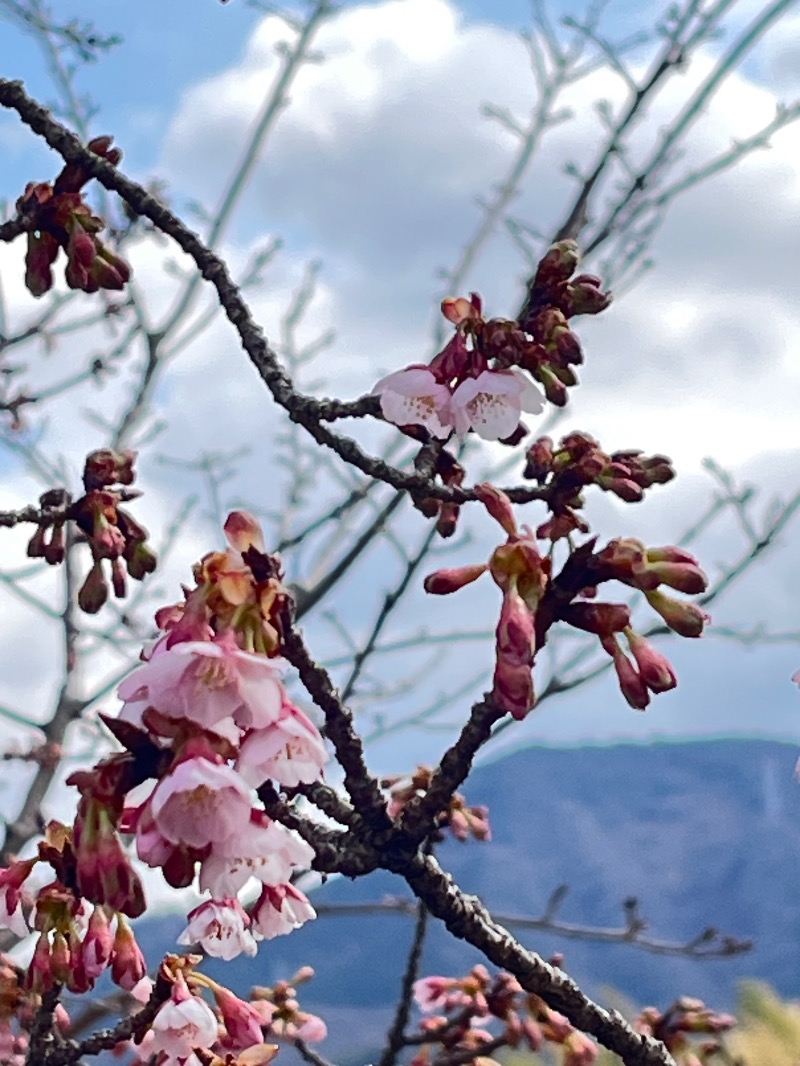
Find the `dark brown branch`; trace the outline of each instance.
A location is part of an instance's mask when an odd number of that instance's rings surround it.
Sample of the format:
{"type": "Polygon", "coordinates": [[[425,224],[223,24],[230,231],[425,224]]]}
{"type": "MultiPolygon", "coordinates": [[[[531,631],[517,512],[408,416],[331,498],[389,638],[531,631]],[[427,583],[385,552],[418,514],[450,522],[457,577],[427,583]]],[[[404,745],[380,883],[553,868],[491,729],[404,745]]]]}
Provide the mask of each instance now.
{"type": "Polygon", "coordinates": [[[367,768],[361,739],[354,725],[352,714],[342,701],[327,672],[314,661],[295,625],[292,609],[288,607],[282,616],[283,636],[282,651],[286,658],[298,671],[300,678],[313,700],[325,715],[327,736],[333,744],[337,759],[344,772],[344,783],[355,809],[373,829],[384,832],[389,830],[392,824],[386,812],[386,806],[377,782],[367,768]]]}
{"type": "Polygon", "coordinates": [[[387,863],[387,868],[404,877],[414,893],[456,938],[465,940],[484,954],[492,963],[516,976],[523,988],[541,997],[549,1006],[565,1015],[574,1026],[593,1036],[608,1049],[620,1056],[626,1066],[675,1066],[674,1060],[661,1042],[635,1032],[618,1012],[604,1009],[587,997],[567,974],[520,946],[507,930],[494,921],[478,897],[465,895],[448,874],[444,873],[434,858],[418,856],[407,863],[387,863]]]}

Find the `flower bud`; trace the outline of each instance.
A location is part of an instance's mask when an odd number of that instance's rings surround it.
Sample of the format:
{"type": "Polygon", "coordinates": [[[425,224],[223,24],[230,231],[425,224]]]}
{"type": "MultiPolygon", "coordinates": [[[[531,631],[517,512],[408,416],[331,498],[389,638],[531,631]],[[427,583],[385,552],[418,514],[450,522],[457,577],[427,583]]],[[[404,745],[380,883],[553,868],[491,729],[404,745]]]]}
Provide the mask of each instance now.
{"type": "Polygon", "coordinates": [[[629,628],[624,631],[630,650],[634,658],[641,677],[648,689],[654,693],[659,693],[673,689],[677,684],[677,679],[670,663],[667,658],[660,653],[643,637],[629,628]]]}
{"type": "Polygon", "coordinates": [[[630,706],[637,710],[644,710],[650,704],[650,696],[646,684],[634,665],[623,652],[614,636],[601,637],[601,645],[612,658],[621,693],[630,706]]]}
{"type": "Polygon", "coordinates": [[[587,603],[582,601],[566,605],[559,613],[559,618],[569,625],[584,631],[602,636],[625,630],[630,624],[630,610],[627,605],[607,603],[587,603]]]}
{"type": "Polygon", "coordinates": [[[426,592],[436,595],[444,595],[454,592],[476,580],[487,570],[487,564],[474,564],[456,568],[447,568],[436,571],[425,578],[423,585],[426,592]]]}
{"type": "Polygon", "coordinates": [[[543,386],[546,398],[552,404],[559,407],[564,407],[568,399],[568,394],[566,386],[558,379],[552,369],[546,366],[538,366],[534,372],[535,377],[543,386]]]}
{"type": "Polygon", "coordinates": [[[244,510],[238,510],[230,513],[225,521],[224,528],[225,535],[231,547],[242,553],[252,547],[261,553],[265,553],[265,542],[262,528],[257,518],[249,512],[244,510]]]}
{"type": "Polygon", "coordinates": [[[670,629],[682,636],[693,638],[699,637],[702,633],[706,623],[710,622],[710,618],[707,614],[694,604],[676,600],[657,590],[645,590],[645,595],[650,605],[663,619],[670,629]]]}
{"type": "Polygon", "coordinates": [[[707,577],[700,567],[694,564],[673,562],[657,562],[655,563],[648,563],[646,569],[648,573],[656,576],[660,583],[681,592],[692,595],[699,594],[706,590],[708,583],[707,577]]]}
{"type": "Polygon", "coordinates": [[[112,980],[124,990],[129,991],[146,975],[147,969],[144,957],[137,943],[132,930],[124,917],[120,915],[118,919],[117,929],[114,941],[112,969],[112,980]]]}
{"type": "Polygon", "coordinates": [[[504,595],[501,613],[496,632],[496,663],[492,697],[498,708],[509,713],[518,720],[524,718],[533,707],[535,702],[532,674],[534,655],[534,617],[522,598],[515,590],[509,590],[504,595]]]}
{"type": "Polygon", "coordinates": [[[526,465],[523,473],[523,477],[543,482],[552,469],[553,459],[553,442],[551,438],[545,436],[536,440],[526,451],[526,465]]]}
{"type": "Polygon", "coordinates": [[[108,595],[108,587],[103,572],[101,563],[97,560],[90,570],[78,594],[78,602],[80,609],[89,614],[96,614],[106,602],[108,595]]]}
{"type": "Polygon", "coordinates": [[[474,491],[476,497],[486,508],[489,513],[502,527],[509,537],[516,535],[518,531],[517,523],[510,500],[503,492],[489,483],[483,483],[475,486],[474,491]]]}

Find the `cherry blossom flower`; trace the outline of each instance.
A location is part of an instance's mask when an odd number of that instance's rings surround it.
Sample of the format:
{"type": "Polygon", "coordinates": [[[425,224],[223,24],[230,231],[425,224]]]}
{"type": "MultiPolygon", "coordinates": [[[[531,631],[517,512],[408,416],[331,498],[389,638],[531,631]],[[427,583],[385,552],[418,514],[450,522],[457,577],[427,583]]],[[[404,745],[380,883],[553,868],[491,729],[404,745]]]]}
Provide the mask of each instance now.
{"type": "Polygon", "coordinates": [[[248,825],[252,803],[251,792],[238,773],[225,764],[215,763],[205,758],[189,758],[177,764],[157,785],[149,801],[153,819],[157,830],[169,842],[193,848],[202,848],[209,844],[229,842],[243,825],[248,825]]]}
{"type": "Polygon", "coordinates": [[[449,411],[450,392],[446,385],[439,382],[432,371],[422,366],[412,366],[388,375],[375,385],[372,395],[380,395],[383,418],[396,425],[422,425],[437,438],[447,438],[452,428],[449,411]]]}
{"type": "Polygon", "coordinates": [[[322,739],[316,727],[303,712],[288,701],[284,700],[282,714],[278,721],[264,729],[252,731],[242,744],[235,767],[244,780],[253,787],[257,787],[269,778],[287,787],[295,787],[302,783],[309,783],[319,780],[327,757],[322,739]]]}
{"type": "Polygon", "coordinates": [[[484,440],[498,440],[510,436],[518,426],[522,410],[532,413],[540,413],[543,409],[543,398],[536,386],[521,374],[512,370],[498,371],[485,370],[476,377],[467,378],[458,385],[453,394],[450,407],[452,423],[459,437],[464,437],[471,428],[484,440]]]}
{"type": "MultiPolygon", "coordinates": [[[[245,652],[237,647],[232,637],[224,637],[211,641],[185,641],[156,652],[149,661],[136,669],[119,687],[118,694],[122,700],[136,704],[145,703],[167,717],[190,720],[203,729],[212,729],[225,719],[232,718],[240,728],[263,728],[280,717],[283,689],[278,674],[283,663],[265,656],[245,652]]],[[[139,708],[135,707],[122,714],[131,721],[140,715],[139,708]]]]}
{"type": "Polygon", "coordinates": [[[149,1049],[152,1055],[163,1054],[167,1057],[160,1061],[162,1066],[177,1066],[191,1055],[195,1047],[207,1048],[214,1044],[218,1035],[217,1021],[211,1008],[199,997],[191,995],[183,981],[177,981],[173,987],[172,997],[160,1009],[153,1020],[152,1029],[154,1036],[149,1049]]]}
{"type": "Polygon", "coordinates": [[[314,856],[314,850],[295,833],[276,822],[272,822],[264,813],[253,809],[249,823],[244,830],[240,828],[232,838],[215,846],[208,857],[201,863],[200,884],[201,891],[207,891],[216,899],[233,897],[253,876],[265,884],[277,885],[289,880],[294,868],[308,868],[314,856]]]}
{"type": "Polygon", "coordinates": [[[258,945],[247,927],[251,921],[236,898],[229,898],[220,901],[212,900],[205,901],[191,911],[188,916],[188,925],[178,938],[178,944],[185,945],[200,943],[208,955],[229,960],[243,953],[249,956],[256,955],[258,945]]]}
{"type": "Polygon", "coordinates": [[[271,939],[277,936],[286,934],[299,927],[306,921],[316,918],[316,912],[305,895],[289,882],[277,886],[265,885],[253,910],[252,915],[256,934],[265,939],[271,939]]]}

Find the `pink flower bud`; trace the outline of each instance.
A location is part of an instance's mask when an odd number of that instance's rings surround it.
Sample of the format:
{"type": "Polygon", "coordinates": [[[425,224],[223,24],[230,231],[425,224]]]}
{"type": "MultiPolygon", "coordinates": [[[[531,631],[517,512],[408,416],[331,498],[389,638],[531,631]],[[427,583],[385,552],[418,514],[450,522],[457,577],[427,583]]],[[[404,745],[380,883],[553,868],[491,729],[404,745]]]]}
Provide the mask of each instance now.
{"type": "Polygon", "coordinates": [[[114,942],[111,928],[102,906],[95,906],[89,922],[88,930],[81,949],[83,967],[87,977],[92,982],[100,976],[110,963],[114,942]]]}
{"type": "Polygon", "coordinates": [[[224,986],[216,985],[213,989],[214,996],[220,1009],[230,1042],[237,1049],[245,1049],[262,1043],[263,1037],[261,1016],[252,1004],[245,1002],[224,986]]]}
{"type": "Polygon", "coordinates": [[[634,665],[623,652],[614,636],[601,638],[602,646],[612,658],[620,689],[625,699],[632,708],[638,710],[644,710],[650,704],[650,696],[646,684],[634,665]]]}
{"type": "Polygon", "coordinates": [[[707,577],[700,567],[693,563],[679,562],[647,562],[647,572],[656,576],[661,583],[686,594],[694,595],[704,592],[708,585],[707,577]]]}
{"type": "Polygon", "coordinates": [[[563,1043],[564,1053],[563,1066],[591,1066],[597,1061],[599,1054],[599,1049],[586,1035],[578,1031],[573,1031],[563,1043]]]}
{"type": "Polygon", "coordinates": [[[627,629],[625,635],[632,654],[636,662],[641,677],[648,689],[654,693],[659,693],[673,689],[677,684],[677,679],[669,660],[655,649],[646,639],[631,629],[627,629]]]}
{"type": "Polygon", "coordinates": [[[147,970],[146,962],[135,938],[132,930],[125,918],[119,914],[116,934],[113,947],[112,980],[126,991],[130,991],[146,976],[147,970]]]}
{"type": "Polygon", "coordinates": [[[448,297],[441,301],[441,311],[445,318],[452,323],[457,326],[469,321],[480,321],[480,310],[476,308],[471,301],[463,297],[454,298],[448,297]]]}
{"type": "Polygon", "coordinates": [[[474,492],[476,497],[486,508],[489,513],[501,526],[509,537],[514,536],[518,533],[517,523],[510,500],[502,491],[489,483],[483,483],[475,486],[474,492]]]}
{"type": "Polygon", "coordinates": [[[237,510],[229,514],[224,525],[224,531],[229,544],[239,552],[245,552],[248,548],[253,547],[261,553],[265,553],[265,542],[262,528],[256,517],[249,512],[242,510],[237,510]]]}
{"type": "Polygon", "coordinates": [[[624,630],[630,623],[630,610],[627,605],[606,603],[589,603],[581,601],[566,606],[559,613],[560,619],[573,627],[602,636],[624,630]]]}
{"type": "Polygon", "coordinates": [[[496,632],[496,664],[492,697],[498,708],[509,713],[518,720],[524,718],[534,706],[535,699],[532,675],[534,656],[534,618],[521,596],[514,590],[508,590],[504,596],[502,609],[496,632]]]}
{"type": "Polygon", "coordinates": [[[425,578],[423,585],[426,592],[436,595],[444,595],[454,592],[476,580],[488,569],[486,564],[471,565],[455,568],[447,568],[436,571],[425,578]]]}

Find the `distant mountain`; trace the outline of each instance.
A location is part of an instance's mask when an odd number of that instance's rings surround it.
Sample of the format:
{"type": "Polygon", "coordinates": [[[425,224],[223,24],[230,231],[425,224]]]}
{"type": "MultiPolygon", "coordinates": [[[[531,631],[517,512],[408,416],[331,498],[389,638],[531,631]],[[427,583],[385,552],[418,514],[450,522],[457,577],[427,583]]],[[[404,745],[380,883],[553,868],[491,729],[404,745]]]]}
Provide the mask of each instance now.
{"type": "MultiPolygon", "coordinates": [[[[475,771],[465,789],[470,802],[488,804],[493,830],[492,843],[443,844],[438,857],[466,890],[477,893],[498,914],[538,916],[555,886],[566,882],[571,890],[558,916],[569,922],[620,926],[624,898],[636,895],[654,937],[687,941],[709,926],[756,943],[752,953],[731,959],[700,961],[651,955],[630,946],[586,942],[529,932],[519,934],[524,944],[546,956],[563,951],[566,968],[588,992],[601,998],[610,987],[636,1002],[666,1005],[677,993],[698,996],[719,1010],[733,1007],[737,981],[746,976],[767,979],[783,996],[800,996],[800,790],[793,773],[798,751],[792,746],[754,739],[563,749],[529,747],[475,771]]],[[[257,958],[207,964],[208,972],[239,990],[291,975],[301,964],[312,964],[318,976],[302,990],[302,1004],[324,1016],[331,1029],[324,1053],[340,1063],[373,1061],[398,986],[412,932],[411,919],[398,914],[372,917],[324,917],[291,935],[263,944],[257,958]]],[[[389,874],[374,874],[355,882],[332,880],[314,895],[315,902],[332,904],[410,895],[401,880],[389,874]]],[[[479,956],[448,936],[433,922],[421,973],[462,974],[479,956]]],[[[172,917],[139,923],[136,931],[149,960],[169,949],[183,922],[172,917]]]]}

